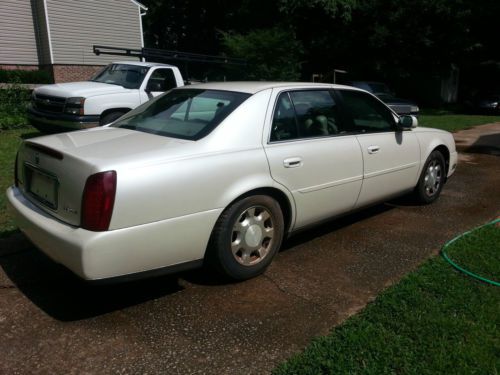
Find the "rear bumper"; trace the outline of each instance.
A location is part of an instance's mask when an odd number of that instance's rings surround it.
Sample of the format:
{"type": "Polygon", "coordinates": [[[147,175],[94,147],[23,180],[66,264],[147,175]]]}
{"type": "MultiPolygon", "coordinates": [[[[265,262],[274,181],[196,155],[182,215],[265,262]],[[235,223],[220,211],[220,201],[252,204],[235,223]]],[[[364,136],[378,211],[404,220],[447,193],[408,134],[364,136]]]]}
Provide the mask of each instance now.
{"type": "Polygon", "coordinates": [[[14,185],[7,190],[8,207],[19,227],[36,246],[56,262],[61,263],[83,279],[90,280],[99,280],[127,276],[142,272],[180,265],[184,263],[197,261],[203,259],[212,228],[222,210],[212,210],[133,227],[101,232],[93,232],[66,224],[50,216],[26,199],[14,185]]]}
{"type": "Polygon", "coordinates": [[[30,107],[27,112],[27,116],[30,123],[36,128],[42,131],[53,132],[68,130],[76,130],[89,128],[99,126],[100,115],[90,115],[80,116],[58,113],[60,114],[53,114],[39,111],[32,107],[30,107]]]}

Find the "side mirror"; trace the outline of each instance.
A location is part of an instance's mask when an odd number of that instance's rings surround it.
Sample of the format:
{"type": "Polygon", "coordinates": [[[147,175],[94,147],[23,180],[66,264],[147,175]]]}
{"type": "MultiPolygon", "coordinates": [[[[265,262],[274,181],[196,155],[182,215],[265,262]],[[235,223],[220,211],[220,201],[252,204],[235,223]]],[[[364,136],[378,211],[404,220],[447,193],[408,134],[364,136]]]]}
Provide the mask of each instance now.
{"type": "Polygon", "coordinates": [[[409,129],[416,128],[418,125],[418,120],[415,116],[411,115],[404,115],[399,118],[399,122],[398,123],[400,128],[405,129],[409,129]]]}

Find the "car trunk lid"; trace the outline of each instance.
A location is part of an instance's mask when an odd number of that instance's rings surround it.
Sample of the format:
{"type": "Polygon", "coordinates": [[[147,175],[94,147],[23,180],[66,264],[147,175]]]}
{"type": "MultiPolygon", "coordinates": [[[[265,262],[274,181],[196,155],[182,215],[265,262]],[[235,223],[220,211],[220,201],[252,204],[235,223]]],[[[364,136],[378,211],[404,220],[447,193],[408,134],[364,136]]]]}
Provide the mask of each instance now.
{"type": "Polygon", "coordinates": [[[81,219],[81,210],[83,191],[88,177],[99,172],[111,170],[117,170],[119,187],[119,168],[133,168],[148,162],[156,162],[181,156],[189,152],[191,141],[178,140],[130,130],[114,128],[99,128],[94,130],[56,134],[28,140],[20,147],[17,159],[17,165],[18,187],[31,202],[49,214],[62,221],[71,225],[79,226],[81,219]]]}

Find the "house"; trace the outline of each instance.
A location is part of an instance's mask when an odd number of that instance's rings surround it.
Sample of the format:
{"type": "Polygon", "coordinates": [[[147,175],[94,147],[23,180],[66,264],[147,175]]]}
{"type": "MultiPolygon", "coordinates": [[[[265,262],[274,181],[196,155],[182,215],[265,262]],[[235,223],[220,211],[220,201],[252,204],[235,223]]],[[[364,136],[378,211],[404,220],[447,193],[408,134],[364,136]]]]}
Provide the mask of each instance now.
{"type": "MultiPolygon", "coordinates": [[[[41,69],[49,71],[55,82],[66,82],[87,79],[98,71],[103,66],[112,61],[113,57],[104,55],[96,56],[92,48],[93,44],[131,48],[144,48],[142,18],[146,14],[147,8],[136,0],[0,0],[0,69],[19,69],[32,70],[41,69]]],[[[119,59],[126,60],[126,56],[119,59]]]]}

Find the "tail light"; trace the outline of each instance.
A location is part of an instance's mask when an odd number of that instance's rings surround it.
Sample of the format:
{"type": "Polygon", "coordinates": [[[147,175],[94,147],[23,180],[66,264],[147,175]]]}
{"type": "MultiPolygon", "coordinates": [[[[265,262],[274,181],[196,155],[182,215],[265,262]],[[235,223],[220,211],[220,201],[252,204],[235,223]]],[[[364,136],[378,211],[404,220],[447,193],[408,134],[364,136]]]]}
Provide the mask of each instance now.
{"type": "Polygon", "coordinates": [[[108,230],[112,214],[115,199],[117,175],[115,171],[107,171],[94,174],[89,177],[86,182],[83,194],[81,216],[81,227],[88,230],[95,231],[104,231],[108,230]]]}

